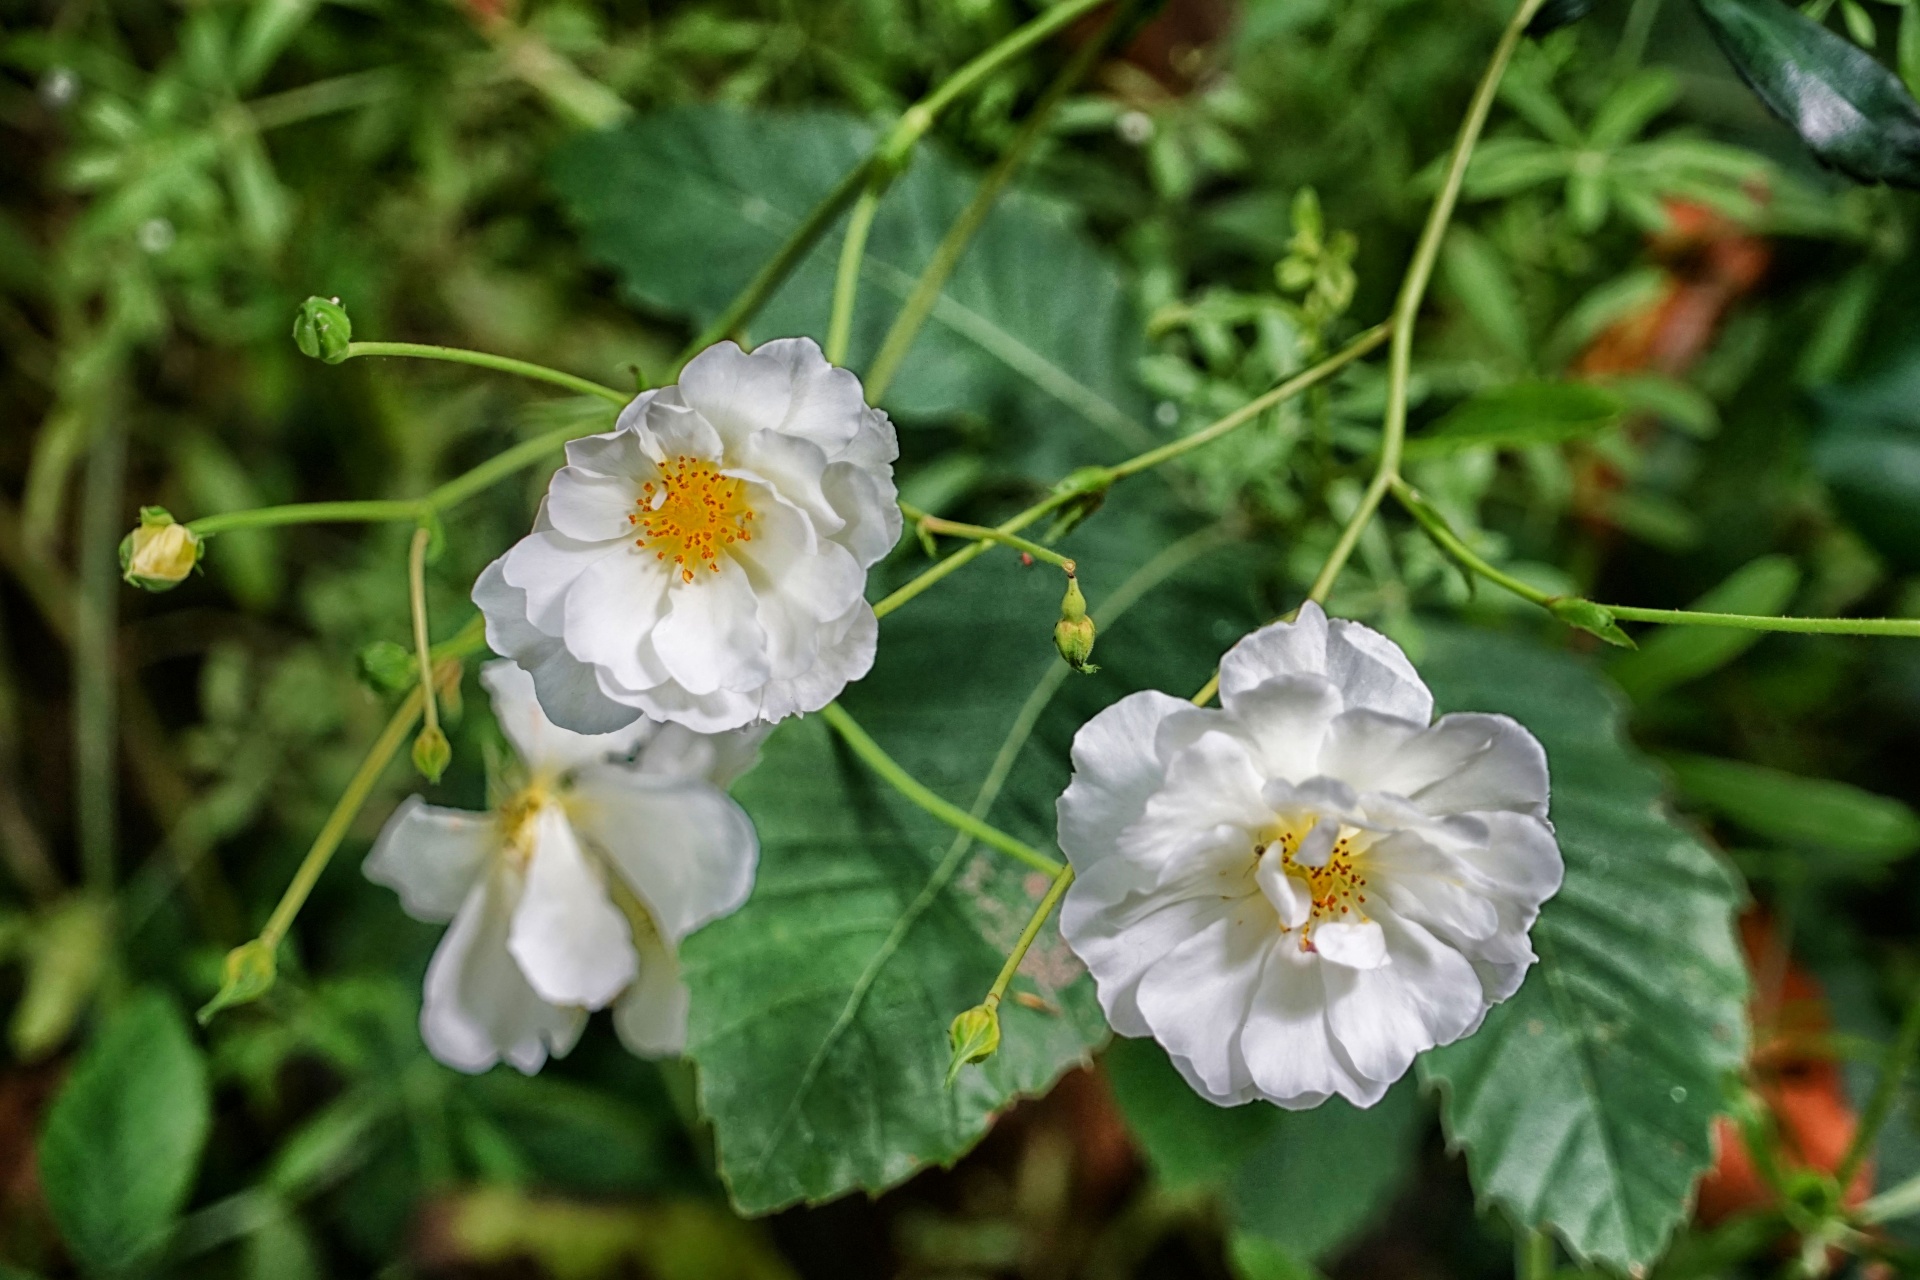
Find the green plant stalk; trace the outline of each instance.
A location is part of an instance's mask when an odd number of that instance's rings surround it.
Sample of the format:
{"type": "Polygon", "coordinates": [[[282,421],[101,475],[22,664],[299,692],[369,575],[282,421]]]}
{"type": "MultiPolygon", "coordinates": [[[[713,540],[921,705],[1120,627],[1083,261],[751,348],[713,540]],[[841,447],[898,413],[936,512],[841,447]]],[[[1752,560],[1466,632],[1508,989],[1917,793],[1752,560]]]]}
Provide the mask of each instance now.
{"type": "Polygon", "coordinates": [[[1059,871],[1020,934],[983,1002],[989,1009],[997,1007],[1041,929],[1076,876],[1073,867],[1068,864],[1059,871]]]}
{"type": "Polygon", "coordinates": [[[931,515],[905,502],[899,502],[899,506],[905,516],[928,533],[1001,543],[1024,552],[1037,560],[1057,566],[1071,575],[1078,570],[1075,561],[1040,544],[994,528],[953,521],[931,515]]]}
{"type": "Polygon", "coordinates": [[[855,204],[848,223],[837,268],[824,356],[833,365],[844,365],[850,343],[855,304],[857,300],[860,271],[873,221],[881,198],[890,182],[876,172],[866,184],[855,204]]]}
{"type": "Polygon", "coordinates": [[[1136,4],[1128,0],[1119,6],[1098,37],[1084,44],[1044,91],[1004,154],[986,175],[971,200],[940,241],[885,336],[863,382],[869,402],[877,403],[884,395],[957,264],[1014,174],[1023,166],[1043,134],[1056,106],[1081,79],[1106,47],[1116,28],[1136,4]]]}
{"type": "Polygon", "coordinates": [[[1887,1050],[1873,1091],[1843,1158],[1834,1171],[1835,1180],[1843,1190],[1849,1185],[1870,1152],[1880,1130],[1890,1115],[1907,1068],[1920,1048],[1920,994],[1916,994],[1909,1004],[1894,1042],[1887,1050]]]}
{"type": "Polygon", "coordinates": [[[416,530],[409,550],[409,589],[412,621],[419,671],[419,685],[425,730],[431,734],[439,728],[437,701],[434,691],[433,662],[430,643],[425,588],[425,568],[426,552],[432,538],[431,530],[424,526],[416,530]]]}
{"type": "Polygon", "coordinates": [[[538,364],[483,352],[435,345],[397,342],[356,342],[348,343],[347,358],[370,357],[407,357],[451,362],[509,373],[558,386],[583,394],[595,396],[622,407],[634,397],[626,393],[599,383],[538,364]]]}
{"type": "MultiPolygon", "coordinates": [[[[1879,619],[1817,618],[1727,614],[1606,604],[1598,605],[1619,620],[1672,625],[1702,626],[1770,632],[1920,638],[1920,619],[1879,619]]],[[[1406,510],[1458,564],[1523,599],[1543,607],[1550,606],[1555,597],[1498,569],[1466,545],[1453,531],[1412,498],[1410,487],[1397,476],[1391,488],[1406,510]]]]}
{"type": "Polygon", "coordinates": [[[1398,471],[1404,446],[1413,337],[1417,316],[1476,144],[1487,119],[1505,69],[1542,0],[1522,0],[1502,36],[1476,90],[1457,137],[1445,175],[1400,288],[1393,314],[1387,406],[1383,423],[1381,456],[1373,477],[1309,591],[1308,598],[1323,604],[1398,471]]]}
{"type": "Polygon", "coordinates": [[[127,447],[127,422],[113,389],[92,399],[95,421],[84,474],[78,585],[73,613],[74,701],[73,705],[75,822],[85,885],[98,896],[110,893],[114,882],[118,820],[118,739],[119,735],[117,605],[120,587],[116,551],[122,508],[127,447]]]}
{"type": "MultiPolygon", "coordinates": [[[[410,734],[423,706],[422,687],[410,690],[368,752],[326,820],[258,938],[270,953],[284,938],[321,874],[384,772],[410,734]]],[[[485,647],[483,619],[476,616],[449,640],[431,650],[434,662],[467,657],[485,647]]]]}
{"type": "MultiPolygon", "coordinates": [[[[1315,386],[1382,343],[1389,327],[1378,325],[1316,365],[1292,377],[1252,401],[1197,432],[1135,456],[1112,467],[1096,471],[1078,487],[1057,487],[1048,497],[992,528],[996,534],[1015,534],[1077,497],[1174,459],[1214,441],[1255,419],[1264,411],[1315,386]]],[[[937,563],[874,605],[875,617],[885,617],[989,549],[994,541],[980,540],[937,563]]]]}
{"type": "Polygon", "coordinates": [[[1555,1274],[1554,1247],[1550,1237],[1543,1231],[1522,1229],[1515,1242],[1516,1255],[1515,1268],[1517,1280],[1552,1280],[1555,1274]]]}
{"type": "Polygon", "coordinates": [[[1008,62],[1108,0],[1066,0],[1023,25],[961,67],[929,95],[906,110],[870,153],[846,174],[801,223],[720,316],[697,334],[676,360],[676,369],[707,347],[739,331],[777,289],[840,213],[875,182],[879,184],[876,200],[901,169],[914,144],[933,126],[942,111],[1008,62]]]}
{"type": "Polygon", "coordinates": [[[838,703],[829,703],[820,712],[829,724],[870,768],[905,798],[940,821],[1049,875],[1057,875],[1062,869],[1062,864],[941,798],[909,774],[878,745],[838,703]]]}

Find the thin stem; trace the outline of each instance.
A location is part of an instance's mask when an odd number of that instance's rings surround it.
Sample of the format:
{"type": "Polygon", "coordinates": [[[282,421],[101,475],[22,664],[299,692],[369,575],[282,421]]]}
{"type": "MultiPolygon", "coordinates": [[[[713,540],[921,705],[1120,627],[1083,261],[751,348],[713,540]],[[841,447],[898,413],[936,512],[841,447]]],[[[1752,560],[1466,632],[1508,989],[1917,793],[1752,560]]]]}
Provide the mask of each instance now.
{"type": "Polygon", "coordinates": [[[569,424],[520,443],[431,490],[420,502],[430,510],[443,511],[551,454],[569,441],[585,433],[578,424],[569,424]]]}
{"type": "Polygon", "coordinates": [[[1778,617],[1646,608],[1608,604],[1602,606],[1619,619],[1642,622],[1809,634],[1920,638],[1920,619],[1875,619],[1778,617]]]}
{"type": "Polygon", "coordinates": [[[1022,167],[1043,134],[1057,104],[1083,78],[1133,4],[1121,4],[1098,37],[1085,43],[1045,90],[1003,155],[981,182],[972,199],[941,240],[888,331],[863,381],[869,402],[879,403],[938,299],[945,284],[1015,172],[1022,167]]]}
{"type": "Polygon", "coordinates": [[[968,538],[977,541],[998,542],[1024,552],[1035,559],[1057,566],[1072,575],[1078,571],[1075,561],[1040,544],[994,528],[953,521],[931,515],[901,500],[899,505],[904,515],[920,529],[931,534],[968,538]]]}
{"type": "Polygon", "coordinates": [[[370,104],[395,93],[403,82],[393,68],[377,68],[317,81],[291,90],[252,99],[245,106],[255,128],[264,131],[297,123],[335,112],[370,104]]]}
{"type": "Polygon", "coordinates": [[[941,798],[905,771],[866,733],[838,703],[829,703],[820,713],[870,768],[905,798],[942,822],[1047,874],[1054,875],[1062,871],[1062,864],[941,798]]]}
{"type": "MultiPolygon", "coordinates": [[[[1014,534],[1077,498],[1199,448],[1258,418],[1260,413],[1315,386],[1382,343],[1389,329],[1384,324],[1366,332],[1341,350],[1210,425],[1190,435],[1135,456],[1111,468],[1091,470],[1077,486],[1059,485],[1049,496],[993,528],[997,534],[1014,534]]],[[[982,555],[993,543],[983,539],[933,565],[873,606],[876,617],[885,617],[961,567],[982,555]]]]}
{"type": "Polygon", "coordinates": [[[1220,673],[1216,670],[1200,690],[1192,696],[1191,701],[1194,705],[1204,707],[1217,695],[1220,682],[1220,673]]]}
{"type": "Polygon", "coordinates": [[[1555,1253],[1551,1238],[1543,1231],[1523,1229],[1515,1242],[1516,1256],[1515,1264],[1516,1280],[1551,1280],[1555,1273],[1555,1253]]]}
{"type": "Polygon", "coordinates": [[[998,1005],[1041,929],[1076,876],[1073,867],[1069,865],[1059,871],[1020,934],[983,1003],[991,1008],[998,1005]]]}
{"type": "Polygon", "coordinates": [[[857,298],[860,272],[870,231],[881,198],[890,183],[876,173],[862,190],[850,216],[837,269],[824,355],[830,364],[843,365],[850,345],[854,309],[857,298]]]}
{"type": "Polygon", "coordinates": [[[1453,213],[1471,156],[1489,113],[1506,66],[1543,0],[1522,0],[1506,28],[1470,104],[1453,149],[1446,174],[1400,288],[1393,315],[1387,405],[1383,422],[1381,455],[1375,474],[1310,589],[1308,598],[1323,604],[1398,471],[1404,446],[1413,334],[1417,317],[1447,227],[1453,213]]]}
{"type": "Polygon", "coordinates": [[[347,357],[406,357],[444,361],[506,372],[555,385],[583,394],[595,396],[624,407],[633,397],[629,394],[593,381],[534,363],[472,350],[425,344],[394,342],[350,342],[347,349],[347,357]]]}
{"type": "Polygon", "coordinates": [[[1548,593],[1498,569],[1471,549],[1436,512],[1431,509],[1414,489],[1396,475],[1391,486],[1394,495],[1433,541],[1462,566],[1536,605],[1547,606],[1552,598],[1548,593]]]}
{"type": "Polygon", "coordinates": [[[1890,1115],[1908,1065],[1920,1049],[1920,994],[1916,994],[1909,1004],[1894,1042],[1887,1050],[1875,1087],[1844,1156],[1834,1172],[1835,1179],[1844,1192],[1871,1151],[1879,1131],[1890,1115]]]}
{"type": "Polygon", "coordinates": [[[942,111],[1004,64],[1107,0],[1068,0],[1038,16],[968,62],[928,96],[908,109],[859,164],[850,169],[800,224],[721,315],[704,328],[680,355],[676,368],[707,347],[738,332],[757,312],[847,206],[877,181],[883,191],[902,167],[913,146],[934,124],[942,111]]]}
{"type": "MultiPolygon", "coordinates": [[[[328,862],[384,772],[410,734],[424,704],[421,687],[410,690],[368,752],[318,834],[258,939],[271,952],[283,940],[328,862]]],[[[464,658],[484,647],[484,631],[479,617],[470,621],[456,636],[432,650],[435,662],[464,658]]]]}
{"type": "Polygon", "coordinates": [[[425,558],[432,536],[430,528],[420,527],[414,534],[409,553],[409,581],[412,621],[419,671],[419,681],[425,730],[430,734],[438,730],[437,698],[434,693],[433,662],[430,646],[425,586],[425,558]]]}
{"type": "Polygon", "coordinates": [[[315,523],[378,523],[418,520],[423,513],[425,499],[398,499],[393,500],[341,501],[290,504],[210,515],[188,522],[186,527],[203,537],[241,529],[315,523]]]}

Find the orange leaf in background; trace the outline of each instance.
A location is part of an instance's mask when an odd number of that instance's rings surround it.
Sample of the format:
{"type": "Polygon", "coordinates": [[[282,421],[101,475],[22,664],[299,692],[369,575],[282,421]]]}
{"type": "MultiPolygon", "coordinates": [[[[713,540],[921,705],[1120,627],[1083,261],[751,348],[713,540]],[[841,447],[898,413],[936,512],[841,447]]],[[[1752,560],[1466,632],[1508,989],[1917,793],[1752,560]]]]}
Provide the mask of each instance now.
{"type": "MultiPolygon", "coordinates": [[[[1858,1118],[1846,1096],[1839,1068],[1825,1042],[1832,1031],[1829,1004],[1821,984],[1784,951],[1768,918],[1756,909],[1741,916],[1740,932],[1754,991],[1750,1011],[1754,1039],[1749,1065],[1752,1082],[1773,1116],[1781,1142],[1774,1159],[1783,1170],[1814,1169],[1831,1174],[1840,1164],[1857,1128],[1858,1118]]],[[[1723,1116],[1715,1130],[1716,1163],[1699,1186],[1697,1217],[1710,1226],[1738,1213],[1768,1207],[1776,1199],[1760,1175],[1738,1127],[1723,1116]]],[[[1851,1206],[1863,1202],[1873,1189],[1872,1167],[1867,1161],[1846,1187],[1845,1202],[1851,1206]]]]}

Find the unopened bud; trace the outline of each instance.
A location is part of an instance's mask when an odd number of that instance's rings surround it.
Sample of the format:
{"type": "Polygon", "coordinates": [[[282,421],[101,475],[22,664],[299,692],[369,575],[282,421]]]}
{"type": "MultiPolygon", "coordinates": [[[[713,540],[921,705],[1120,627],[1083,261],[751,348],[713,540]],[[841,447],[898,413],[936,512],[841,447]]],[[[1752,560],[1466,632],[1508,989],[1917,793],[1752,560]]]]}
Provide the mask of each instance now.
{"type": "Polygon", "coordinates": [[[422,729],[415,739],[412,750],[412,760],[416,768],[429,782],[437,783],[451,760],[451,746],[444,732],[435,724],[422,729]]]}
{"type": "Polygon", "coordinates": [[[987,1002],[965,1011],[956,1017],[950,1025],[949,1034],[952,1055],[946,1078],[947,1088],[953,1087],[962,1064],[985,1061],[996,1053],[1000,1042],[1000,1032],[997,1015],[997,998],[990,997],[987,1002]]]}
{"type": "Polygon", "coordinates": [[[1096,625],[1087,612],[1086,601],[1074,574],[1069,573],[1061,608],[1061,616],[1054,629],[1056,647],[1060,655],[1076,672],[1091,673],[1099,669],[1089,661],[1096,637],[1096,625]]]}
{"type": "Polygon", "coordinates": [[[293,337],[302,354],[336,365],[346,360],[351,339],[351,325],[348,315],[337,299],[310,297],[300,306],[293,329],[293,337]]]}
{"type": "Polygon", "coordinates": [[[215,1014],[226,1008],[256,1000],[272,987],[276,979],[277,967],[273,947],[262,939],[257,938],[231,950],[224,960],[222,986],[213,998],[198,1011],[197,1018],[204,1027],[215,1014]]]}
{"type": "Polygon", "coordinates": [[[123,539],[118,551],[124,579],[129,583],[155,592],[173,589],[194,570],[204,549],[203,540],[185,525],[177,523],[168,511],[160,507],[142,507],[140,524],[123,539]]]}

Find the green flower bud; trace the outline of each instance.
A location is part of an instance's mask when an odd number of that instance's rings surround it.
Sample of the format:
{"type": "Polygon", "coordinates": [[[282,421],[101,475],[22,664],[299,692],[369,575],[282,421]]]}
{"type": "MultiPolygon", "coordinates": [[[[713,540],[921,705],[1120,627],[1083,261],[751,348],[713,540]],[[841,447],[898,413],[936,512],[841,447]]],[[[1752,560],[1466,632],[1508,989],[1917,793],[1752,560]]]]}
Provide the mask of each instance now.
{"type": "Polygon", "coordinates": [[[303,354],[330,364],[338,364],[347,359],[351,335],[351,325],[348,315],[337,299],[310,297],[300,306],[293,329],[293,338],[303,354]]]}
{"type": "Polygon", "coordinates": [[[142,507],[140,524],[123,539],[118,551],[124,580],[133,585],[155,592],[170,590],[186,578],[196,567],[204,550],[204,541],[185,525],[177,523],[166,509],[159,507],[142,507]]]}
{"type": "Polygon", "coordinates": [[[416,768],[429,782],[437,783],[451,760],[451,747],[443,731],[436,724],[423,729],[415,739],[412,750],[412,760],[416,768]]]}
{"type": "Polygon", "coordinates": [[[962,1064],[985,1061],[996,1053],[1000,1042],[1000,1032],[997,1015],[997,999],[990,997],[987,1002],[963,1012],[952,1021],[949,1032],[952,1055],[946,1079],[947,1088],[952,1088],[962,1064]]]}
{"type": "Polygon", "coordinates": [[[197,1012],[198,1021],[204,1026],[218,1013],[226,1008],[256,1000],[272,987],[276,979],[277,967],[273,948],[262,939],[257,938],[231,950],[224,960],[222,986],[213,998],[197,1012]]]}
{"type": "Polygon", "coordinates": [[[1096,639],[1096,625],[1087,612],[1085,598],[1079,587],[1076,576],[1070,573],[1067,580],[1067,589],[1062,601],[1061,616],[1054,629],[1056,647],[1061,657],[1076,671],[1090,674],[1099,668],[1088,661],[1096,639]]]}
{"type": "Polygon", "coordinates": [[[379,640],[369,643],[358,652],[358,664],[362,677],[379,691],[386,693],[400,692],[419,681],[419,663],[414,652],[391,640],[379,640]]]}

